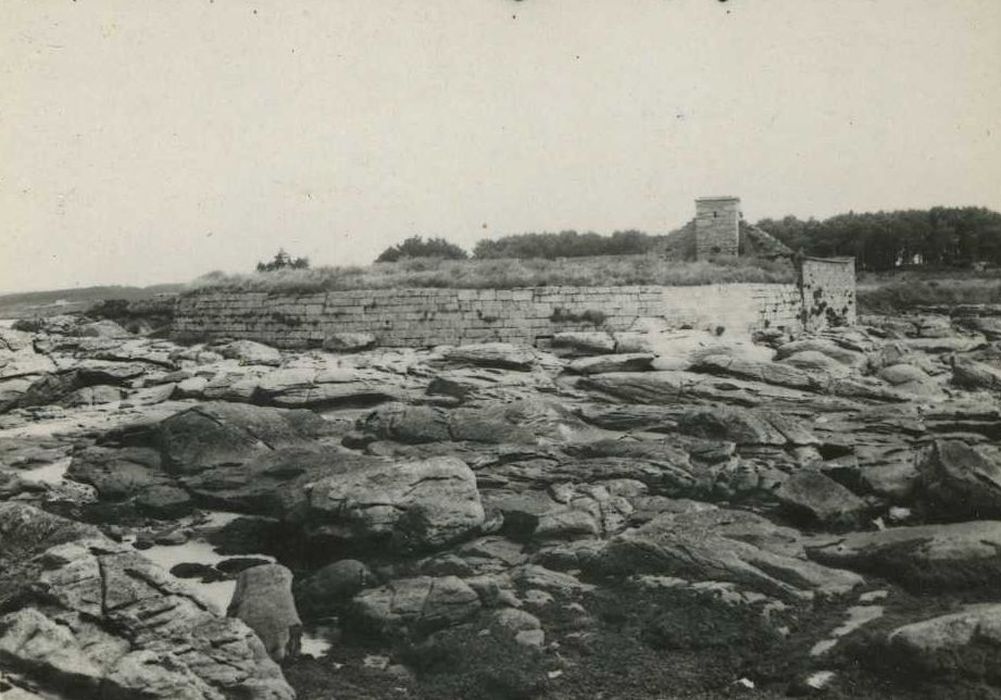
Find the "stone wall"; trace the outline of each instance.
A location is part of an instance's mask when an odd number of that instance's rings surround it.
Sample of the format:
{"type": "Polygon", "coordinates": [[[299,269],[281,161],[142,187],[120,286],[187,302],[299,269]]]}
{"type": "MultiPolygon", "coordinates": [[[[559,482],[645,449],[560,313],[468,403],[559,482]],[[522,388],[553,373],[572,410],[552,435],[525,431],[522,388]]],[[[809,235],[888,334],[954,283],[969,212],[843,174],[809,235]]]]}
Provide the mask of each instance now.
{"type": "Polygon", "coordinates": [[[834,326],[854,326],[857,320],[856,283],[854,258],[835,258],[831,259],[805,258],[800,266],[800,282],[803,300],[802,325],[806,330],[817,330],[834,326]]]}
{"type": "Polygon", "coordinates": [[[714,197],[696,199],[696,259],[701,260],[719,255],[735,256],[739,254],[740,199],[735,197],[714,197]]]}
{"type": "Polygon", "coordinates": [[[802,304],[799,291],[794,284],[732,284],[678,287],[641,286],[619,287],[543,287],[506,290],[480,289],[393,289],[338,291],[304,294],[269,294],[264,292],[202,291],[179,297],[175,311],[173,333],[182,336],[249,338],[280,347],[295,348],[320,346],[330,334],[342,332],[372,332],[383,347],[409,347],[499,341],[534,344],[559,332],[602,329],[612,331],[642,330],[652,324],[676,327],[722,328],[734,334],[761,328],[799,329],[802,304]]]}

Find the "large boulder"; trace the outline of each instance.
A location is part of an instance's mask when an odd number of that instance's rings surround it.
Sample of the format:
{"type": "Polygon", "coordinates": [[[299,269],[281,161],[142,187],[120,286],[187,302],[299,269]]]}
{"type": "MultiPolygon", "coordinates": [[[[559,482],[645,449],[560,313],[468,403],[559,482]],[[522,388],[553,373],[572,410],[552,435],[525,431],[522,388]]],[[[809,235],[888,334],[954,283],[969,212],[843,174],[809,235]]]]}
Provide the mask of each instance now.
{"type": "Polygon", "coordinates": [[[418,549],[442,547],[473,533],[483,524],[484,514],[474,474],[465,463],[455,457],[437,457],[432,459],[400,463],[376,461],[312,483],[308,491],[309,510],[307,520],[315,524],[319,532],[347,539],[393,538],[400,547],[418,549]]]}
{"type": "Polygon", "coordinates": [[[269,656],[277,663],[298,656],[301,642],[302,625],[292,595],[293,575],[289,569],[279,564],[267,564],[248,568],[239,574],[231,601],[227,610],[227,615],[241,620],[251,628],[263,642],[269,656]]]}
{"type": "Polygon", "coordinates": [[[287,447],[260,451],[233,463],[213,465],[196,472],[190,471],[177,477],[177,482],[198,501],[212,507],[279,518],[291,517],[305,502],[305,490],[310,482],[328,475],[339,473],[352,465],[370,462],[374,460],[333,449],[309,446],[304,448],[287,447]]]}
{"type": "Polygon", "coordinates": [[[115,448],[92,446],[80,450],[75,453],[66,473],[68,478],[93,486],[103,500],[121,500],[129,498],[155,486],[172,483],[172,478],[162,470],[160,455],[158,451],[152,448],[137,447],[115,448]]]}
{"type": "Polygon", "coordinates": [[[847,593],[862,583],[862,579],[853,573],[818,565],[805,559],[798,533],[788,528],[781,528],[760,517],[748,512],[714,508],[692,508],[685,511],[662,514],[641,527],[629,530],[610,539],[586,565],[596,573],[627,575],[642,573],[676,576],[693,581],[715,580],[737,583],[766,594],[789,599],[808,599],[818,595],[839,595],[847,593]]]}
{"type": "Polygon", "coordinates": [[[977,390],[981,389],[994,391],[1001,390],[1001,370],[989,364],[968,359],[954,361],[952,368],[952,380],[955,385],[966,389],[977,390]]]}
{"type": "Polygon", "coordinates": [[[347,332],[336,332],[327,335],[323,342],[323,348],[328,351],[340,353],[349,353],[358,352],[370,349],[376,345],[377,340],[374,334],[369,333],[347,332]]]}
{"type": "Polygon", "coordinates": [[[915,591],[951,591],[967,588],[993,588],[1001,575],[1001,521],[972,521],[963,523],[901,527],[877,531],[848,533],[833,540],[812,544],[806,547],[806,553],[812,559],[822,564],[880,575],[915,591]]]}
{"type": "Polygon", "coordinates": [[[215,348],[223,357],[238,360],[241,364],[250,365],[279,366],[282,361],[282,355],[278,349],[254,341],[246,340],[236,340],[215,348]]]}
{"type": "Polygon", "coordinates": [[[0,504],[0,609],[8,611],[0,619],[0,665],[13,671],[47,697],[95,697],[211,700],[238,697],[254,700],[292,700],[295,695],[253,631],[239,620],[218,617],[211,606],[131,548],[113,542],[92,529],[20,504],[0,504]]]}
{"type": "Polygon", "coordinates": [[[783,482],[775,494],[778,501],[795,517],[802,517],[808,522],[827,526],[848,527],[860,524],[864,517],[868,507],[864,501],[840,484],[818,471],[805,469],[795,473],[783,482]]]}
{"type": "Polygon", "coordinates": [[[387,634],[405,632],[421,635],[462,622],[476,614],[481,608],[480,599],[476,592],[461,579],[454,576],[425,577],[394,580],[385,586],[364,591],[354,598],[352,606],[352,617],[358,626],[368,632],[387,634]]]}
{"type": "Polygon", "coordinates": [[[297,598],[306,614],[313,613],[323,616],[339,608],[361,591],[374,585],[377,581],[376,577],[363,562],[352,559],[343,559],[328,564],[314,573],[296,589],[297,598]]]}
{"type": "Polygon", "coordinates": [[[215,466],[241,463],[261,453],[285,447],[302,447],[317,439],[331,434],[330,424],[310,410],[289,410],[221,402],[201,404],[178,413],[159,423],[144,437],[132,437],[132,441],[159,447],[167,469],[176,474],[196,473],[215,466]]]}
{"type": "Polygon", "coordinates": [[[962,610],[901,626],[889,633],[886,641],[891,653],[887,658],[892,662],[922,674],[949,675],[980,679],[997,682],[1001,677],[1001,604],[986,603],[963,606],[962,610]]]}
{"type": "Polygon", "coordinates": [[[94,485],[104,500],[134,499],[140,509],[157,517],[169,517],[189,511],[194,501],[213,507],[283,517],[304,501],[302,485],[310,479],[334,473],[352,460],[364,459],[322,442],[331,433],[331,425],[309,410],[288,410],[227,403],[206,403],[187,409],[158,422],[109,432],[103,439],[103,445],[78,451],[68,471],[70,478],[94,485]]]}
{"type": "Polygon", "coordinates": [[[964,519],[981,519],[1001,517],[1001,465],[987,458],[975,448],[960,440],[940,440],[935,442],[920,468],[920,483],[923,497],[929,510],[939,518],[964,519]]]}

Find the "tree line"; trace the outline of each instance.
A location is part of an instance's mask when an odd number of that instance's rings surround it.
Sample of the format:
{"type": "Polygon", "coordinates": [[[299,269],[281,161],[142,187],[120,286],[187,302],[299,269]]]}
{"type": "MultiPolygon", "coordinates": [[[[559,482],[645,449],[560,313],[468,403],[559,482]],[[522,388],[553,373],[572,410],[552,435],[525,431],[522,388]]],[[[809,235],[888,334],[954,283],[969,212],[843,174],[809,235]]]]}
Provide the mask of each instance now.
{"type": "Polygon", "coordinates": [[[815,219],[802,220],[792,216],[776,219],[763,219],[756,224],[793,250],[820,257],[854,256],[859,269],[878,271],[889,270],[902,266],[963,267],[978,263],[1001,265],[1001,213],[979,207],[946,208],[936,207],[925,210],[906,210],[870,213],[848,213],[819,221],[815,219]]]}
{"type": "MultiPolygon", "coordinates": [[[[935,207],[930,209],[867,213],[848,213],[821,220],[811,218],[803,220],[793,216],[761,219],[755,224],[795,251],[818,257],[855,256],[859,269],[879,271],[905,266],[962,267],[978,263],[1001,265],[1001,213],[980,207],[935,207]]],[[[609,236],[568,230],[555,233],[526,233],[481,240],[474,246],[471,257],[477,259],[516,258],[555,258],[656,253],[675,234],[655,235],[635,230],[617,231],[609,236]]],[[[380,253],[375,262],[392,262],[404,259],[427,257],[459,260],[470,258],[467,251],[441,237],[412,236],[380,253]]],[[[281,249],[272,261],[257,264],[260,271],[309,267],[307,258],[292,258],[281,249]]]]}

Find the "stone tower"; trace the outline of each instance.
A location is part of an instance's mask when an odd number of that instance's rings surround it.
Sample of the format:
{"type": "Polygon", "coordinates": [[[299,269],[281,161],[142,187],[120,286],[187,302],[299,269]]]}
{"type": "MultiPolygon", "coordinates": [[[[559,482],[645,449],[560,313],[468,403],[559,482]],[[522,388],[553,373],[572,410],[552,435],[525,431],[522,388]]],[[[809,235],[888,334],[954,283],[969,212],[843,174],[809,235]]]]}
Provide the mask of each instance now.
{"type": "Polygon", "coordinates": [[[720,255],[737,256],[739,252],[739,222],[741,217],[740,199],[736,197],[709,197],[696,199],[696,259],[701,260],[720,255]]]}

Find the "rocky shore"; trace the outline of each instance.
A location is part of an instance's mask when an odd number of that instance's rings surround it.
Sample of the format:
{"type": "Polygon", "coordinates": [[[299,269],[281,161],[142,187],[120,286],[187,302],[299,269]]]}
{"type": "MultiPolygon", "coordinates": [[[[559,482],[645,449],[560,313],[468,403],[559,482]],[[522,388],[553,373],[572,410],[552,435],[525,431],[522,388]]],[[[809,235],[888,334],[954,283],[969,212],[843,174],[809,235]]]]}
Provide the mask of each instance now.
{"type": "Polygon", "coordinates": [[[812,696],[886,698],[1001,697],[1001,332],[993,318],[932,316],[864,317],[859,326],[791,339],[777,332],[742,338],[699,330],[560,334],[545,349],[493,344],[413,350],[368,349],[369,338],[346,338],[331,351],[284,352],[249,341],[183,344],[131,333],[112,322],[56,316],[25,331],[0,328],[0,697],[8,698],[683,698],[812,696]]]}

